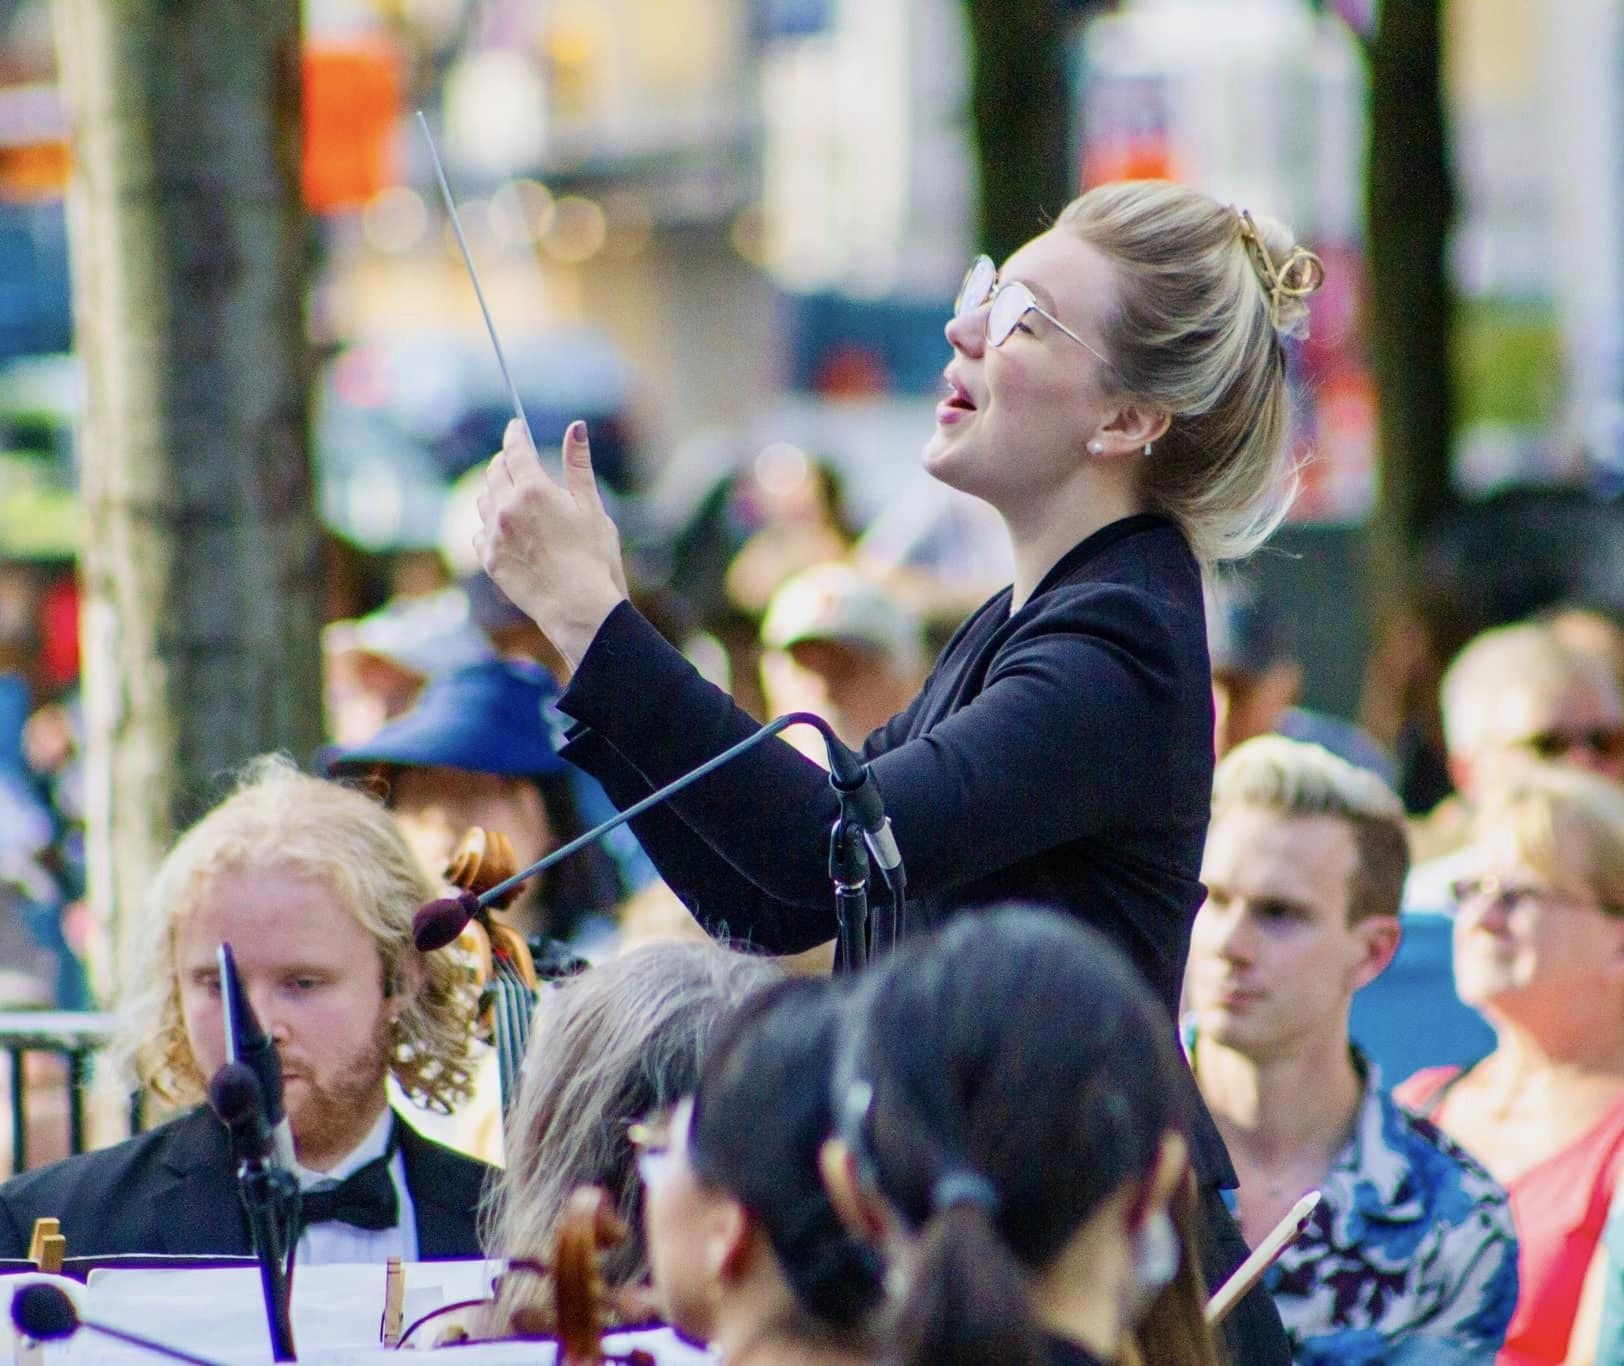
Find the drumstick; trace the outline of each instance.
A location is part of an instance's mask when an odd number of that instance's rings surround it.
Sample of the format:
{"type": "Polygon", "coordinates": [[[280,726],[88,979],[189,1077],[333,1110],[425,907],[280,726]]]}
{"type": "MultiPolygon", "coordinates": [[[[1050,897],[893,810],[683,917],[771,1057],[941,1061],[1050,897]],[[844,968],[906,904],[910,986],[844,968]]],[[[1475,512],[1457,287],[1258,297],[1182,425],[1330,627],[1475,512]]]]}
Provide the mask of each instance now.
{"type": "Polygon", "coordinates": [[[1209,1299],[1206,1310],[1206,1319],[1209,1326],[1216,1327],[1244,1295],[1248,1293],[1289,1244],[1305,1231],[1321,1198],[1321,1193],[1316,1189],[1301,1197],[1241,1265],[1217,1290],[1209,1299]]]}
{"type": "Polygon", "coordinates": [[[504,355],[477,273],[452,195],[425,116],[419,109],[417,117],[425,139],[445,205],[474,288],[503,377],[506,382],[514,414],[523,426],[532,448],[536,449],[534,438],[504,355]]]}

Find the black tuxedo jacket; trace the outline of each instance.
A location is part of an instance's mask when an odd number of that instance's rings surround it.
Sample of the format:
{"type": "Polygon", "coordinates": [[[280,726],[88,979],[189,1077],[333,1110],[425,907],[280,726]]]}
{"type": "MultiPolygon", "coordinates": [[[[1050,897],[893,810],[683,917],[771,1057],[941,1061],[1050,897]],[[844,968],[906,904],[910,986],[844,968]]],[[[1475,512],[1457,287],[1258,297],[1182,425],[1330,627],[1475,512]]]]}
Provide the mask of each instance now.
{"type": "MultiPolygon", "coordinates": [[[[19,1176],[0,1185],[0,1258],[26,1257],[35,1218],[58,1217],[69,1257],[133,1254],[252,1255],[251,1233],[239,1193],[226,1130],[206,1106],[199,1106],[176,1120],[107,1149],[77,1156],[19,1176]]],[[[425,1138],[397,1117],[407,1185],[415,1213],[420,1260],[464,1258],[483,1255],[477,1239],[476,1212],[484,1181],[495,1169],[425,1138]]]]}

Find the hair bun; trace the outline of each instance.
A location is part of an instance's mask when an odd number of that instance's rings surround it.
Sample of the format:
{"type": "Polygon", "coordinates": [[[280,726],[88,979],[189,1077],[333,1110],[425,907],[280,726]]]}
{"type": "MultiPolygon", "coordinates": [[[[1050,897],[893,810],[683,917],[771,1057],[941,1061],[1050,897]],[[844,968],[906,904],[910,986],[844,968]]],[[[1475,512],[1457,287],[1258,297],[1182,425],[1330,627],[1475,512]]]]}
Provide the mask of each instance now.
{"type": "Polygon", "coordinates": [[[1248,210],[1236,208],[1240,234],[1260,283],[1268,295],[1271,321],[1279,334],[1301,340],[1307,338],[1309,323],[1308,298],[1324,284],[1325,270],[1322,260],[1315,253],[1294,242],[1287,248],[1276,245],[1281,257],[1278,265],[1266,239],[1266,233],[1281,242],[1291,242],[1291,235],[1266,218],[1261,228],[1248,210]]]}

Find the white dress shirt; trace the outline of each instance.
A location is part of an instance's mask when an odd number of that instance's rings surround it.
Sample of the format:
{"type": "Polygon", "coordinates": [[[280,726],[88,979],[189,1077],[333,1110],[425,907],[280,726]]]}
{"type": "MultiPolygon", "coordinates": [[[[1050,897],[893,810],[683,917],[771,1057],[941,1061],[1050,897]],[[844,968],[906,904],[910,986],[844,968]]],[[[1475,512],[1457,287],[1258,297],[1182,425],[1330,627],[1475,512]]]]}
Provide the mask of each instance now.
{"type": "MultiPolygon", "coordinates": [[[[394,1228],[372,1231],[337,1221],[328,1221],[306,1228],[298,1243],[294,1267],[341,1263],[383,1263],[393,1255],[409,1262],[417,1260],[418,1246],[414,1208],[407,1186],[402,1152],[397,1144],[388,1166],[398,1199],[398,1221],[394,1228]]],[[[388,1150],[392,1124],[401,1122],[387,1105],[372,1129],[356,1148],[327,1172],[314,1172],[300,1165],[295,1170],[302,1190],[331,1181],[340,1181],[388,1150]]]]}

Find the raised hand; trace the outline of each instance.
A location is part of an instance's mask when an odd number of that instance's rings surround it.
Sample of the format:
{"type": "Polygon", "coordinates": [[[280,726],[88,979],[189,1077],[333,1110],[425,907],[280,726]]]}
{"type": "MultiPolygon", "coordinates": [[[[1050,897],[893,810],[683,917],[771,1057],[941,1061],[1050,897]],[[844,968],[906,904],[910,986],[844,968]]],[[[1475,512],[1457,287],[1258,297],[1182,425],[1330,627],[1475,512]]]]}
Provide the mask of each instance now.
{"type": "Polygon", "coordinates": [[[618,533],[603,504],[593,473],[585,422],[575,421],[568,429],[562,447],[563,480],[554,480],[542,466],[522,424],[509,421],[502,448],[487,467],[484,490],[476,501],[482,524],[473,541],[483,566],[504,593],[541,628],[573,670],[607,615],[627,594],[618,533]]]}

